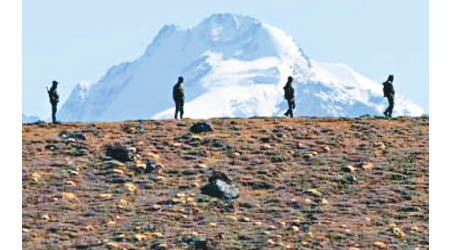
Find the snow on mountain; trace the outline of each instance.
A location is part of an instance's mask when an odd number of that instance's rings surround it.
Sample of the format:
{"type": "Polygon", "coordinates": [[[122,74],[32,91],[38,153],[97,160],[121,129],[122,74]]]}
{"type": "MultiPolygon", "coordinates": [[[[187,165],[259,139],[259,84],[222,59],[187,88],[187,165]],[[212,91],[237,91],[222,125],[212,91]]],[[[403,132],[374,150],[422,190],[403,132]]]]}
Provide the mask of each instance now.
{"type": "Polygon", "coordinates": [[[41,119],[37,116],[29,116],[22,113],[22,123],[31,123],[39,121],[41,119]]]}
{"type": "MultiPolygon", "coordinates": [[[[294,77],[297,108],[294,115],[325,116],[359,116],[365,114],[380,115],[387,104],[382,94],[382,84],[374,82],[360,75],[345,65],[313,62],[297,46],[293,39],[281,30],[250,17],[228,14],[216,14],[209,17],[193,28],[183,29],[174,25],[165,25],[145,51],[144,55],[133,62],[127,62],[113,67],[95,84],[78,84],[62,107],[58,119],[62,121],[115,121],[137,119],[155,119],[172,118],[174,112],[172,96],[172,88],[179,76],[183,75],[186,99],[185,110],[185,117],[197,118],[224,117],[281,116],[287,108],[283,95],[283,87],[289,74],[294,77]]],[[[424,110],[401,96],[397,96],[394,115],[421,115],[424,110]]]]}

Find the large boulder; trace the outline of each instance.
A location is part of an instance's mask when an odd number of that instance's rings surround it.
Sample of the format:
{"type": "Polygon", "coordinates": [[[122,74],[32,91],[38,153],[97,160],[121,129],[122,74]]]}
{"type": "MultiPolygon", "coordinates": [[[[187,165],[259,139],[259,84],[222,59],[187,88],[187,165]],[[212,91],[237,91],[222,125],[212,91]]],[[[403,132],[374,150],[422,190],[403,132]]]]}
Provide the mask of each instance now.
{"type": "Polygon", "coordinates": [[[197,123],[192,126],[191,126],[190,130],[192,133],[196,133],[209,132],[213,131],[212,126],[210,124],[203,122],[199,122],[201,123],[197,123]]]}
{"type": "Polygon", "coordinates": [[[239,191],[237,187],[233,183],[231,179],[225,174],[219,171],[215,171],[209,179],[209,183],[201,188],[201,192],[206,195],[207,195],[221,199],[226,199],[228,200],[236,198],[239,196],[239,191]]]}

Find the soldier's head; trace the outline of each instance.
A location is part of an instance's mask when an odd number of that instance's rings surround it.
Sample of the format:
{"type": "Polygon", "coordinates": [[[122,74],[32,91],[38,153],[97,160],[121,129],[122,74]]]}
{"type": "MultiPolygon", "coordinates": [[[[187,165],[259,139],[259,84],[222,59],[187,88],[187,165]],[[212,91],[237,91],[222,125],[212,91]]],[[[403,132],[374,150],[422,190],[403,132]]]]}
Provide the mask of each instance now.
{"type": "Polygon", "coordinates": [[[387,81],[392,82],[393,82],[394,78],[394,76],[393,75],[389,75],[387,81]]]}
{"type": "Polygon", "coordinates": [[[57,81],[53,81],[52,84],[53,86],[57,86],[58,84],[58,82],[57,81]]]}
{"type": "Polygon", "coordinates": [[[288,76],[288,83],[292,83],[293,79],[292,76],[288,76]]]}
{"type": "Polygon", "coordinates": [[[182,79],[184,78],[180,76],[179,78],[178,76],[178,83],[182,83],[184,79],[182,79]]]}

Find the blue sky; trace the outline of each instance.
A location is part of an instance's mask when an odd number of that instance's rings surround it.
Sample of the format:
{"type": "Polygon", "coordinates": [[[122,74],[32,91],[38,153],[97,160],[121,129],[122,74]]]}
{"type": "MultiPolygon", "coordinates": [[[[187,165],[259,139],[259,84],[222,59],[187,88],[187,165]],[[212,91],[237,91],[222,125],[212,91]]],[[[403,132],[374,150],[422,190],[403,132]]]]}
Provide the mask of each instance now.
{"type": "Polygon", "coordinates": [[[228,12],[252,16],[264,22],[278,27],[292,35],[300,48],[315,61],[347,64],[357,72],[377,82],[383,82],[389,74],[394,74],[396,92],[402,94],[428,111],[428,1],[422,0],[339,0],[287,0],[273,1],[255,0],[237,1],[233,0],[212,2],[201,0],[179,1],[168,0],[162,1],[133,1],[80,0],[74,1],[22,0],[23,11],[22,36],[23,41],[22,62],[22,112],[28,115],[37,115],[44,119],[50,116],[50,106],[45,89],[55,79],[61,83],[59,89],[61,104],[66,100],[75,84],[81,81],[97,82],[111,66],[140,57],[148,45],[163,25],[173,23],[183,27],[194,26],[213,13],[228,12]]]}

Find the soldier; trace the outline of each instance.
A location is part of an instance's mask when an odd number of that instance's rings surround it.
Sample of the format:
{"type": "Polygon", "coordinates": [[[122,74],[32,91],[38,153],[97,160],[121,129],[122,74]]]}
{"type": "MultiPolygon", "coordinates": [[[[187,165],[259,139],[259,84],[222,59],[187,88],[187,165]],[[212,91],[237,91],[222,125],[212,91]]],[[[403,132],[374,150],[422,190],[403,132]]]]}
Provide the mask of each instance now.
{"type": "Polygon", "coordinates": [[[289,109],[283,114],[286,116],[290,116],[292,119],[293,115],[293,111],[295,108],[294,92],[294,88],[292,87],[292,83],[293,79],[290,75],[286,84],[284,87],[284,94],[285,98],[288,102],[289,109]]]}
{"type": "Polygon", "coordinates": [[[49,91],[47,87],[47,91],[50,99],[50,102],[52,106],[52,122],[55,123],[56,123],[56,116],[57,108],[57,104],[59,101],[59,96],[56,91],[56,89],[58,84],[57,80],[52,82],[52,86],[49,91]]]}
{"type": "Polygon", "coordinates": [[[178,112],[180,112],[180,118],[183,119],[184,107],[184,91],[182,83],[183,83],[183,78],[180,76],[178,79],[178,81],[174,87],[173,88],[173,98],[175,102],[176,106],[175,115],[175,119],[177,119],[178,112]]]}
{"type": "Polygon", "coordinates": [[[389,75],[387,81],[383,83],[384,87],[383,86],[384,98],[385,96],[388,100],[389,104],[388,108],[384,111],[384,115],[388,117],[392,117],[392,113],[394,105],[394,101],[395,93],[392,82],[393,82],[394,78],[394,76],[393,75],[389,75]]]}

